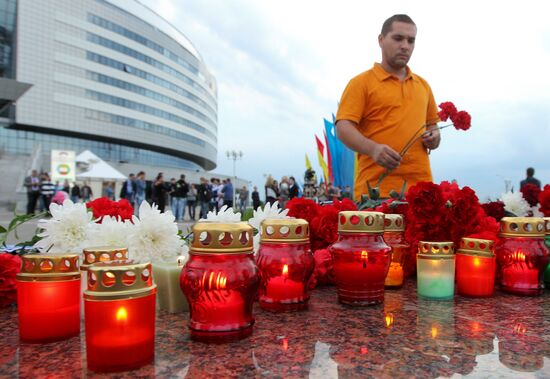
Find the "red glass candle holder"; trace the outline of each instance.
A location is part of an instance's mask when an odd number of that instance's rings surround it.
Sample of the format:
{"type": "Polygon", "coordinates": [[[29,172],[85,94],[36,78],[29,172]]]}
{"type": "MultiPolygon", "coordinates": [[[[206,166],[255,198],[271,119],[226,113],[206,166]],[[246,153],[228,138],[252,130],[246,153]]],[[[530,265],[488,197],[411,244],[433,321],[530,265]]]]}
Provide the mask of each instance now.
{"type": "Polygon", "coordinates": [[[180,278],[180,284],[189,304],[190,312],[189,328],[192,339],[207,342],[217,342],[242,338],[251,334],[254,321],[253,312],[253,303],[256,298],[259,284],[258,270],[253,257],[253,234],[252,227],[246,223],[230,223],[200,222],[193,225],[193,238],[190,249],[190,257],[183,269],[180,278]]]}
{"type": "Polygon", "coordinates": [[[473,297],[485,297],[492,296],[494,292],[494,288],[496,268],[496,259],[493,250],[493,241],[480,239],[466,238],[462,238],[459,249],[456,254],[456,273],[457,291],[459,295],[473,297]]]}
{"type": "Polygon", "coordinates": [[[87,288],[87,282],[88,280],[86,271],[88,270],[89,266],[95,263],[103,262],[128,260],[128,252],[126,248],[120,247],[92,247],[83,249],[82,258],[82,262],[80,266],[80,269],[82,273],[82,291],[85,291],[87,288]]]}
{"type": "Polygon", "coordinates": [[[391,258],[391,249],[383,240],[384,222],[384,214],[379,212],[344,211],[339,213],[339,220],[338,229],[339,237],[337,241],[329,247],[333,260],[335,280],[338,291],[338,298],[341,303],[354,306],[362,306],[382,303],[384,299],[384,283],[389,269],[391,258]]]}
{"type": "Polygon", "coordinates": [[[19,329],[21,340],[25,342],[48,342],[70,338],[80,333],[80,274],[78,264],[79,255],[23,255],[22,260],[22,267],[21,272],[17,274],[19,329]]]}
{"type": "MultiPolygon", "coordinates": [[[[550,252],[550,217],[546,217],[544,218],[545,224],[545,244],[549,250],[550,252]]],[[[550,288],[550,263],[549,263],[545,271],[543,280],[545,284],[545,288],[550,288]]]]}
{"type": "Polygon", "coordinates": [[[112,261],[93,264],[88,269],[88,288],[84,293],[87,360],[89,370],[100,372],[112,372],[136,369],[153,361],[154,357],[155,317],[155,302],[156,286],[152,281],[151,263],[143,263],[135,264],[131,261],[112,261]]]}
{"type": "Polygon", "coordinates": [[[302,219],[265,219],[260,227],[260,246],[257,257],[257,262],[260,278],[259,299],[261,308],[272,311],[278,311],[297,310],[306,308],[309,297],[307,285],[314,269],[314,259],[310,249],[309,238],[309,229],[308,222],[302,219]]]}
{"type": "Polygon", "coordinates": [[[495,246],[495,250],[497,258],[499,282],[503,291],[520,295],[541,295],[543,290],[543,276],[550,260],[549,252],[544,242],[544,219],[534,217],[506,217],[501,220],[501,228],[500,239],[495,246]]]}
{"type": "Polygon", "coordinates": [[[410,244],[405,240],[404,233],[404,219],[402,215],[396,214],[386,214],[385,217],[384,241],[392,248],[392,257],[388,273],[385,280],[385,288],[399,288],[403,285],[404,279],[404,264],[406,255],[410,252],[410,244]]]}

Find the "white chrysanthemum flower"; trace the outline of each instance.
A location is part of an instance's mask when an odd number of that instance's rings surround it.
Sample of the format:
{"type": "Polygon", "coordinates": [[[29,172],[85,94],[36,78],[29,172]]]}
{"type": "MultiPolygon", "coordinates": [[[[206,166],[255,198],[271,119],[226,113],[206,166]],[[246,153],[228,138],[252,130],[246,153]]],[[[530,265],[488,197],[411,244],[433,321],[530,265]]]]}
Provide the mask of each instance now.
{"type": "Polygon", "coordinates": [[[151,206],[148,202],[144,201],[140,206],[139,211],[140,219],[133,215],[133,227],[128,228],[128,246],[131,259],[142,262],[150,261],[154,262],[173,261],[182,253],[183,242],[178,234],[178,228],[173,215],[171,212],[161,213],[156,205],[151,206]]]}
{"type": "Polygon", "coordinates": [[[87,211],[86,205],[82,203],[74,204],[70,199],[66,199],[62,205],[51,203],[50,207],[51,219],[41,219],[38,223],[38,228],[44,230],[37,235],[44,238],[37,242],[34,246],[42,252],[54,253],[81,253],[83,248],[89,246],[89,234],[93,226],[92,217],[92,213],[87,211]]]}
{"type": "Polygon", "coordinates": [[[223,222],[221,223],[230,222],[241,222],[241,213],[239,212],[235,213],[232,207],[228,208],[226,204],[220,208],[218,212],[212,211],[208,212],[206,219],[200,219],[199,222],[206,222],[204,221],[213,222],[223,222]]]}
{"type": "Polygon", "coordinates": [[[537,205],[530,208],[530,210],[532,213],[533,217],[544,217],[544,215],[539,209],[539,204],[537,204],[537,205]]]}
{"type": "Polygon", "coordinates": [[[123,220],[119,217],[104,216],[101,223],[96,224],[91,228],[89,240],[92,241],[96,241],[98,245],[110,247],[128,247],[128,235],[130,231],[134,226],[129,220],[123,220]]]}
{"type": "Polygon", "coordinates": [[[262,221],[266,219],[279,219],[292,218],[287,215],[289,211],[288,209],[283,210],[278,207],[278,201],[275,201],[272,206],[269,202],[265,204],[263,209],[260,207],[253,211],[253,217],[248,220],[249,223],[257,232],[254,237],[253,241],[254,245],[254,250],[257,251],[259,247],[260,237],[259,231],[262,221]]]}
{"type": "Polygon", "coordinates": [[[522,192],[511,193],[513,192],[508,192],[501,195],[501,199],[504,204],[504,209],[518,217],[523,217],[527,216],[531,208],[528,203],[523,197],[522,192]]]}

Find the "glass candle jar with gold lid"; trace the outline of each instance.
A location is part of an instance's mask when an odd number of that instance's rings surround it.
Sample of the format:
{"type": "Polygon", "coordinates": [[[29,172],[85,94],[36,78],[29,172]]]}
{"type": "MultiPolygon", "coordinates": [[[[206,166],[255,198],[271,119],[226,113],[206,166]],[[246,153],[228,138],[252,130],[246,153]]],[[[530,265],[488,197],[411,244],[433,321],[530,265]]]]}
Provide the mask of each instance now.
{"type": "Polygon", "coordinates": [[[21,272],[16,275],[20,340],[27,342],[49,342],[68,338],[80,334],[80,309],[81,289],[80,285],[79,256],[75,254],[55,255],[27,254],[22,256],[22,265],[21,272]]]}
{"type": "Polygon", "coordinates": [[[339,213],[338,232],[339,236],[337,241],[328,248],[333,258],[333,263],[335,280],[338,291],[338,298],[341,303],[354,306],[374,305],[384,302],[384,284],[391,261],[391,247],[386,244],[383,237],[384,227],[384,214],[379,212],[351,211],[343,211],[339,213]]]}
{"type": "Polygon", "coordinates": [[[405,228],[403,215],[397,214],[385,214],[384,240],[392,249],[392,257],[388,273],[385,280],[385,288],[399,288],[403,285],[404,279],[404,265],[405,259],[410,250],[410,245],[406,240],[404,234],[405,228]]]}
{"type": "Polygon", "coordinates": [[[253,257],[253,230],[249,224],[241,222],[230,223],[208,222],[197,222],[193,227],[193,237],[189,252],[189,259],[183,268],[180,279],[181,287],[188,301],[190,312],[189,326],[192,339],[208,342],[214,342],[242,338],[251,334],[254,322],[253,311],[253,303],[256,298],[259,284],[258,270],[253,257]]]}
{"type": "Polygon", "coordinates": [[[536,217],[504,217],[501,221],[500,239],[495,246],[495,251],[497,258],[499,282],[503,291],[520,295],[541,295],[544,287],[543,280],[544,273],[547,268],[550,258],[548,249],[545,245],[545,219],[536,217]]]}
{"type": "Polygon", "coordinates": [[[260,226],[260,245],[256,259],[260,276],[259,300],[261,308],[272,311],[283,311],[303,309],[307,307],[307,303],[309,299],[308,284],[314,268],[314,261],[309,242],[309,225],[307,221],[302,219],[288,219],[265,219],[260,226]]]}
{"type": "Polygon", "coordinates": [[[451,300],[454,296],[455,270],[455,261],[454,246],[452,242],[440,242],[420,241],[418,246],[417,263],[417,292],[419,297],[434,300],[451,300]]]}

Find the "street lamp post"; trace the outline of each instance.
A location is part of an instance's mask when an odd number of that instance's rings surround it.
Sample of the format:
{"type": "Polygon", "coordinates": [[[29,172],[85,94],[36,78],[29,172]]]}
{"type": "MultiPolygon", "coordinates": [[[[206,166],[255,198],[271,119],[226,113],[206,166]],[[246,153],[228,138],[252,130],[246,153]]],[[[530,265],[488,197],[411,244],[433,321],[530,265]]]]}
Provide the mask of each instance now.
{"type": "Polygon", "coordinates": [[[242,151],[238,151],[232,150],[231,151],[227,151],[226,154],[227,158],[233,160],[233,179],[234,177],[233,184],[233,208],[236,209],[236,177],[237,179],[236,172],[236,162],[238,159],[242,159],[243,155],[242,151]]]}

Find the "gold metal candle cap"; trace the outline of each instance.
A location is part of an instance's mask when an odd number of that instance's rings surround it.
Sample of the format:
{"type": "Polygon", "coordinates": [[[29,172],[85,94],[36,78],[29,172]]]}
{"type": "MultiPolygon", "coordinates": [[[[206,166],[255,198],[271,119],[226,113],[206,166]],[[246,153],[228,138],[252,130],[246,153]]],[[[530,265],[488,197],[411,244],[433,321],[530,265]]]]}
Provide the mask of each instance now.
{"type": "Polygon", "coordinates": [[[501,226],[500,235],[502,237],[544,237],[546,228],[544,219],[539,217],[505,217],[501,219],[500,226],[501,226]]]}
{"type": "Polygon", "coordinates": [[[27,254],[21,256],[22,262],[21,272],[17,274],[17,279],[21,281],[58,281],[80,279],[79,262],[79,256],[75,254],[57,255],[27,254]]]}
{"type": "Polygon", "coordinates": [[[303,219],[292,219],[264,219],[260,226],[260,241],[263,242],[290,243],[300,243],[309,242],[309,225],[307,221],[303,219]]]}
{"type": "Polygon", "coordinates": [[[347,233],[383,233],[384,229],[384,213],[378,212],[356,211],[341,211],[339,213],[338,232],[347,233]]]}
{"type": "Polygon", "coordinates": [[[104,262],[118,260],[128,260],[128,253],[127,248],[121,247],[104,247],[92,247],[83,249],[83,262],[81,265],[81,270],[86,271],[91,264],[100,262],[104,262]]]}
{"type": "Polygon", "coordinates": [[[384,231],[391,232],[400,232],[405,230],[404,219],[403,215],[399,214],[385,214],[385,218],[384,223],[385,227],[384,231]]]}
{"type": "Polygon", "coordinates": [[[151,263],[136,263],[126,260],[124,261],[118,261],[100,262],[92,265],[88,268],[87,275],[87,290],[84,291],[84,298],[90,300],[112,300],[134,298],[145,296],[155,292],[156,286],[153,281],[151,263]]]}
{"type": "Polygon", "coordinates": [[[468,255],[472,255],[491,258],[494,257],[494,253],[493,249],[494,241],[490,240],[471,238],[462,238],[461,240],[459,249],[457,253],[468,255]]]}
{"type": "Polygon", "coordinates": [[[544,217],[545,225],[545,235],[548,236],[550,235],[550,217],[544,217]]]}
{"type": "Polygon", "coordinates": [[[419,255],[425,258],[432,258],[437,259],[446,258],[450,258],[454,257],[454,246],[453,242],[438,242],[424,241],[420,241],[418,245],[418,255],[419,255]]]}
{"type": "Polygon", "coordinates": [[[253,229],[248,223],[242,222],[227,223],[211,222],[197,222],[193,227],[193,238],[190,248],[190,254],[242,254],[253,253],[253,229]]]}

